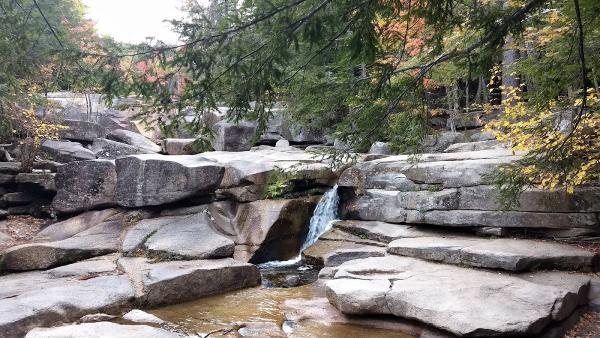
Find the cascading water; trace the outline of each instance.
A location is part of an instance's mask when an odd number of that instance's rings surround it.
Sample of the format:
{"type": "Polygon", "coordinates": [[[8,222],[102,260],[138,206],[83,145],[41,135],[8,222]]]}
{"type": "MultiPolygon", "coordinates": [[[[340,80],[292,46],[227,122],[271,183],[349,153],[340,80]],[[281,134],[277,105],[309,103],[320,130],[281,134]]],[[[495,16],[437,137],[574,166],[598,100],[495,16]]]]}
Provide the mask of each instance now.
{"type": "Polygon", "coordinates": [[[263,272],[279,268],[294,268],[294,270],[302,271],[304,269],[309,269],[304,266],[297,266],[301,261],[301,253],[315,243],[319,238],[322,235],[330,229],[338,218],[338,208],[339,204],[338,187],[336,184],[332,189],[325,193],[316,207],[309,225],[309,231],[298,255],[298,256],[293,259],[285,261],[273,261],[261,264],[259,266],[263,272]]]}
{"type": "Polygon", "coordinates": [[[337,220],[338,216],[339,197],[337,191],[339,186],[335,185],[331,190],[324,194],[316,208],[310,221],[309,231],[300,252],[302,252],[316,242],[320,236],[330,229],[335,221],[337,220]]]}

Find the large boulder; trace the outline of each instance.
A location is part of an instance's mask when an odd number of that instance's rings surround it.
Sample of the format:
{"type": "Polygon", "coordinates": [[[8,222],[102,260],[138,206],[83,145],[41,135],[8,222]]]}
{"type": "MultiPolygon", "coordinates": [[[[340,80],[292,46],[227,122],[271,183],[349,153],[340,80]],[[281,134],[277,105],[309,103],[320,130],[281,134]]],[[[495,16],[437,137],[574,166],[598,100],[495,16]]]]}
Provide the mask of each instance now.
{"type": "Polygon", "coordinates": [[[432,190],[431,185],[437,185],[441,184],[446,187],[472,186],[481,184],[482,176],[490,172],[500,164],[512,162],[521,158],[519,154],[515,155],[512,151],[505,149],[453,153],[445,153],[423,154],[419,156],[417,163],[410,155],[403,155],[391,156],[371,161],[360,162],[345,170],[340,177],[338,184],[343,187],[352,187],[358,189],[379,189],[405,191],[422,190],[432,190]]]}
{"type": "Polygon", "coordinates": [[[43,172],[34,172],[32,173],[19,173],[15,178],[15,182],[19,185],[19,189],[32,192],[56,192],[55,181],[55,173],[43,172]]]}
{"type": "Polygon", "coordinates": [[[325,131],[323,129],[311,128],[304,128],[296,130],[292,129],[291,132],[292,136],[289,140],[295,143],[308,144],[323,144],[327,143],[327,139],[325,131]]]}
{"type": "Polygon", "coordinates": [[[425,152],[439,152],[443,151],[451,145],[451,144],[468,142],[467,137],[463,133],[457,132],[444,131],[437,134],[429,135],[423,140],[422,145],[425,152]]]}
{"type": "Polygon", "coordinates": [[[278,113],[274,115],[275,116],[268,121],[267,127],[260,139],[260,144],[269,144],[273,145],[280,140],[289,140],[292,136],[287,120],[284,117],[282,113],[278,113]]]}
{"type": "Polygon", "coordinates": [[[337,177],[329,164],[313,154],[291,147],[281,148],[261,146],[246,152],[209,152],[198,155],[208,160],[217,162],[225,167],[225,173],[220,186],[220,192],[237,201],[248,202],[263,199],[263,192],[270,178],[276,177],[285,178],[288,184],[292,185],[296,191],[300,189],[307,190],[313,188],[321,188],[334,185],[337,177]]]}
{"type": "Polygon", "coordinates": [[[20,338],[33,328],[53,326],[65,322],[72,322],[87,314],[102,312],[118,311],[129,304],[130,300],[134,297],[134,290],[128,277],[118,272],[114,256],[106,256],[45,271],[38,271],[6,275],[0,277],[0,330],[2,337],[11,338],[20,338]]]}
{"type": "Polygon", "coordinates": [[[209,206],[209,210],[218,230],[233,240],[236,245],[236,259],[259,263],[275,260],[283,260],[292,258],[298,254],[304,238],[308,230],[308,224],[319,199],[318,195],[313,197],[285,200],[262,200],[249,203],[236,203],[231,201],[215,202],[209,206]]]}
{"type": "Polygon", "coordinates": [[[189,155],[170,156],[154,154],[125,156],[116,160],[117,180],[116,198],[119,205],[127,207],[136,207],[152,205],[159,205],[178,201],[196,195],[213,193],[219,186],[224,173],[224,168],[220,165],[197,156],[189,155]]]}
{"type": "Polygon", "coordinates": [[[83,161],[73,162],[63,166],[59,167],[55,179],[56,183],[57,193],[52,203],[53,208],[60,212],[68,213],[101,208],[115,205],[115,188],[117,184],[117,175],[115,169],[115,162],[108,160],[93,160],[89,161],[83,161]]]}
{"type": "Polygon", "coordinates": [[[3,270],[16,271],[25,271],[51,268],[52,267],[72,263],[92,257],[104,255],[115,252],[119,249],[119,241],[122,228],[122,222],[118,221],[109,221],[97,225],[66,239],[52,242],[43,242],[19,245],[6,250],[2,254],[1,265],[3,270]]]}
{"type": "Polygon", "coordinates": [[[107,132],[105,128],[99,124],[94,122],[79,120],[65,119],[67,120],[60,121],[60,124],[68,128],[61,130],[61,138],[73,140],[78,141],[91,142],[97,138],[102,138],[106,136],[107,132]]]}
{"type": "Polygon", "coordinates": [[[475,111],[473,112],[463,113],[453,117],[448,118],[446,126],[450,129],[453,124],[456,129],[465,129],[478,128],[483,126],[485,122],[480,119],[484,112],[482,111],[475,111]]]}
{"type": "Polygon", "coordinates": [[[254,122],[243,121],[236,123],[224,121],[220,121],[214,125],[215,137],[213,144],[213,149],[220,151],[248,151],[253,145],[253,139],[255,135],[257,126],[254,122]]]}
{"type": "Polygon", "coordinates": [[[144,220],[129,228],[123,238],[123,250],[128,254],[144,253],[149,257],[157,257],[163,259],[193,259],[224,258],[234,256],[234,241],[212,230],[212,221],[206,211],[196,214],[171,217],[162,217],[144,220]]]}
{"type": "Polygon", "coordinates": [[[136,295],[137,301],[142,305],[148,307],[178,303],[216,294],[243,288],[255,286],[260,284],[260,274],[257,267],[251,264],[239,262],[230,258],[211,260],[171,261],[154,263],[144,258],[121,258],[118,262],[121,268],[130,275],[135,285],[139,285],[136,295]]]}
{"type": "Polygon", "coordinates": [[[72,338],[131,338],[135,337],[154,338],[178,338],[183,336],[176,333],[168,331],[163,329],[145,325],[126,325],[109,322],[99,322],[95,323],[87,323],[49,328],[36,328],[27,333],[26,338],[63,338],[67,337],[72,338]]]}
{"type": "Polygon", "coordinates": [[[393,154],[388,143],[384,142],[377,142],[373,143],[369,150],[369,154],[382,155],[389,155],[393,154]]]}
{"type": "Polygon", "coordinates": [[[74,142],[50,140],[44,140],[41,144],[41,148],[49,157],[58,162],[65,163],[76,161],[96,159],[96,157],[92,151],[83,147],[80,143],[74,142]]]}
{"type": "Polygon", "coordinates": [[[150,151],[123,143],[102,138],[94,139],[91,150],[97,158],[104,159],[114,159],[125,156],[130,155],[139,154],[154,153],[150,151]]]}
{"type": "Polygon", "coordinates": [[[130,145],[142,150],[146,151],[150,153],[156,153],[161,151],[161,147],[149,139],[142,135],[138,133],[127,130],[121,129],[119,130],[114,130],[108,134],[107,138],[112,140],[130,145]]]}
{"type": "Polygon", "coordinates": [[[36,240],[57,241],[71,237],[81,232],[99,224],[118,214],[121,210],[112,208],[114,209],[109,209],[85,212],[81,214],[63,221],[51,224],[36,234],[35,238],[36,240]]]}
{"type": "MultiPolygon", "coordinates": [[[[513,275],[442,265],[407,257],[387,256],[350,261],[339,266],[334,280],[327,282],[327,295],[331,303],[343,313],[353,315],[390,314],[398,317],[417,320],[460,336],[511,336],[524,335],[535,336],[552,323],[565,320],[580,303],[579,290],[589,284],[589,279],[573,278],[580,285],[548,282],[541,283],[531,282],[513,275]]],[[[569,274],[564,273],[561,279],[572,279],[569,274]]]]}
{"type": "Polygon", "coordinates": [[[178,138],[167,138],[162,141],[162,149],[163,153],[170,155],[191,155],[197,153],[193,149],[193,143],[197,140],[193,138],[184,138],[186,139],[178,138]]]}

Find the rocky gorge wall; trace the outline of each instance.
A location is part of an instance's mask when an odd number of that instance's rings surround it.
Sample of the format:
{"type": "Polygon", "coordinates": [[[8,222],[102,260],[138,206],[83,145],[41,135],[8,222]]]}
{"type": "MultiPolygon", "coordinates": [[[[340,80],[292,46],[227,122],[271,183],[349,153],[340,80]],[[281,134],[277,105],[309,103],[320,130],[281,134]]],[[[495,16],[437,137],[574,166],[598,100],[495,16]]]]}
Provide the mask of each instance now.
{"type": "MultiPolygon", "coordinates": [[[[302,247],[310,219],[322,193],[338,184],[342,219],[302,254],[304,261],[322,267],[317,284],[327,296],[315,303],[329,304],[342,314],[361,316],[383,315],[391,321],[414,320],[434,328],[437,336],[536,336],[553,332],[554,336],[588,304],[593,305],[600,282],[589,273],[599,269],[597,252],[561,241],[596,237],[600,229],[600,187],[589,185],[568,195],[531,188],[522,194],[519,207],[504,211],[496,201],[497,191],[484,178],[499,165],[521,158],[478,129],[460,133],[444,132],[426,138],[428,152],[415,161],[405,155],[391,155],[386,143],[375,143],[368,154],[359,154],[358,161],[339,173],[329,162],[302,148],[313,141],[295,139],[272,128],[270,138],[292,142],[279,142],[276,147],[250,144],[251,125],[229,126],[220,120],[218,150],[192,155],[189,139],[164,139],[160,144],[132,130],[91,121],[67,119],[68,129],[61,140],[47,140],[41,146],[48,157],[35,163],[33,172],[23,172],[19,162],[0,162],[0,315],[0,332],[10,332],[7,337],[23,337],[30,329],[78,321],[81,317],[99,312],[119,314],[134,307],[149,308],[171,304],[261,284],[257,263],[294,258],[302,247]],[[15,236],[15,221],[20,214],[44,217],[44,225],[22,237],[15,236]],[[276,184],[286,185],[282,195],[270,196],[265,193],[276,184]]],[[[478,128],[483,122],[473,113],[463,127],[478,128]]]]}

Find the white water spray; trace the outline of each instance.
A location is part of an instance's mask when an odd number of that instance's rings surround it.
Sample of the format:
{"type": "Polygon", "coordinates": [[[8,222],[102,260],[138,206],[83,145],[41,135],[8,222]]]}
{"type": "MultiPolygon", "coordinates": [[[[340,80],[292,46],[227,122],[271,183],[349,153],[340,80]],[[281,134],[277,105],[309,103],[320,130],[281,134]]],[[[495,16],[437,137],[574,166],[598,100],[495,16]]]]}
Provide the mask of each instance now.
{"type": "Polygon", "coordinates": [[[312,217],[311,218],[308,233],[298,256],[290,260],[284,261],[273,261],[260,264],[258,265],[262,267],[273,267],[294,265],[301,260],[301,253],[315,243],[319,238],[322,235],[330,229],[338,218],[339,197],[337,191],[339,186],[335,185],[332,189],[325,193],[316,207],[312,217]]]}
{"type": "Polygon", "coordinates": [[[335,185],[332,189],[323,195],[316,208],[310,221],[309,231],[300,252],[302,252],[316,242],[322,234],[331,229],[334,223],[338,218],[339,197],[337,191],[339,186],[335,185]]]}

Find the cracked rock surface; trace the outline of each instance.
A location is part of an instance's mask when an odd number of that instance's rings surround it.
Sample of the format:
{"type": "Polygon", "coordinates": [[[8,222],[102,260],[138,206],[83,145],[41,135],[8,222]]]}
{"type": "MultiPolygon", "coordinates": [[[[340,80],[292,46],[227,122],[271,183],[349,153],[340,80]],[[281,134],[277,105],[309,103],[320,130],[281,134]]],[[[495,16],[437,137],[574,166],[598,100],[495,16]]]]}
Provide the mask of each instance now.
{"type": "MultiPolygon", "coordinates": [[[[565,319],[579,305],[579,296],[572,284],[568,286],[557,283],[538,283],[526,280],[518,276],[433,263],[409,257],[401,257],[392,255],[349,261],[339,266],[334,278],[326,284],[328,298],[332,304],[342,312],[348,314],[391,314],[399,317],[418,320],[461,336],[534,335],[539,333],[552,322],[565,319]]],[[[584,287],[590,283],[589,279],[576,278],[564,273],[561,278],[584,287]]]]}

